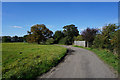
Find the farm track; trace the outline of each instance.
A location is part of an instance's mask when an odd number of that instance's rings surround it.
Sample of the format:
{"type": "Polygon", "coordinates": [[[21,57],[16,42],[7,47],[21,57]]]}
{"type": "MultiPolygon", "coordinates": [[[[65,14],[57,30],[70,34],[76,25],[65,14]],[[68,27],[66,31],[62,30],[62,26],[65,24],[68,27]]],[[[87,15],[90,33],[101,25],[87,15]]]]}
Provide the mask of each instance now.
{"type": "Polygon", "coordinates": [[[110,69],[108,65],[107,65],[96,56],[93,52],[80,48],[70,46],[66,46],[62,45],[64,47],[68,48],[69,50],[70,51],[66,54],[68,54],[65,58],[63,62],[62,62],[57,66],[55,67],[45,74],[39,77],[38,76],[38,80],[40,78],[117,78],[117,75],[112,71],[114,70],[110,69]]]}

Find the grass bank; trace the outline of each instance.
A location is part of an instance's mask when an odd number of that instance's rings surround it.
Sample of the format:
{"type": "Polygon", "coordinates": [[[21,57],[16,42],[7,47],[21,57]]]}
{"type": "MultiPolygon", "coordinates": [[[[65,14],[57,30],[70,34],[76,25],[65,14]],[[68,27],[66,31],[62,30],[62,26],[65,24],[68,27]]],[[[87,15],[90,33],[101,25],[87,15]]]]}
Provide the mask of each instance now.
{"type": "Polygon", "coordinates": [[[35,78],[35,77],[40,75],[46,72],[58,63],[58,62],[65,54],[67,50],[68,49],[59,46],[51,45],[39,45],[35,44],[21,43],[2,43],[2,62],[3,60],[2,65],[2,78],[7,79],[12,79],[23,78],[27,79],[31,78],[35,78]]]}
{"type": "Polygon", "coordinates": [[[93,52],[101,59],[106,63],[111,66],[117,71],[120,71],[119,67],[118,69],[118,64],[119,60],[118,55],[113,54],[113,53],[103,49],[97,49],[84,47],[75,45],[72,46],[82,48],[89,50],[93,52]]]}

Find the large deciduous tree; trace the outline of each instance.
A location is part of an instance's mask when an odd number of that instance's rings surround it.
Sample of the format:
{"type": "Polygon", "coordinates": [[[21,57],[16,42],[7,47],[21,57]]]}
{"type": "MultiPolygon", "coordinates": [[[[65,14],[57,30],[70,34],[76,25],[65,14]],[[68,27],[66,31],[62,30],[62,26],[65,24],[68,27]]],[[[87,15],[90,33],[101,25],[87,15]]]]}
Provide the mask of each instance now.
{"type": "Polygon", "coordinates": [[[53,37],[54,37],[55,43],[58,43],[60,39],[64,37],[64,35],[62,31],[56,31],[53,37]]]}
{"type": "Polygon", "coordinates": [[[34,25],[31,27],[31,31],[28,31],[29,36],[28,34],[27,39],[27,41],[30,42],[37,42],[39,45],[41,41],[42,42],[46,41],[46,39],[50,38],[52,36],[53,32],[47,28],[44,24],[36,24],[38,25],[34,25]]]}
{"type": "Polygon", "coordinates": [[[78,31],[77,27],[74,26],[76,25],[70,24],[72,25],[67,25],[62,28],[64,29],[63,32],[65,36],[70,36],[72,37],[77,36],[79,35],[79,31],[78,31]]]}
{"type": "Polygon", "coordinates": [[[67,25],[63,27],[64,30],[63,31],[64,35],[66,38],[65,37],[66,41],[65,43],[68,44],[72,44],[74,40],[74,36],[78,36],[79,34],[79,32],[76,26],[72,24],[71,25],[67,25]]]}
{"type": "Polygon", "coordinates": [[[90,28],[92,29],[88,28],[84,30],[84,32],[83,30],[81,34],[84,40],[88,42],[90,48],[92,46],[93,42],[94,39],[98,31],[98,29],[90,28]]]}

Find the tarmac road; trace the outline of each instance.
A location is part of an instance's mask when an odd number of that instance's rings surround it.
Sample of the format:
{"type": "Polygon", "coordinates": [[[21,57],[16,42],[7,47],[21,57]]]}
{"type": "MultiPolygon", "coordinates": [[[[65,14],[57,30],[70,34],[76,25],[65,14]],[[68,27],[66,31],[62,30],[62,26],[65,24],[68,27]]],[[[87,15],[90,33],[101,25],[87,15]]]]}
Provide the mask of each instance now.
{"type": "Polygon", "coordinates": [[[110,69],[108,65],[107,65],[96,56],[93,52],[80,48],[69,46],[62,46],[68,48],[70,51],[66,54],[68,54],[65,58],[64,62],[62,62],[57,66],[52,69],[47,73],[39,77],[40,78],[117,78],[117,75],[113,73],[115,72],[112,71],[112,69],[110,69]]]}

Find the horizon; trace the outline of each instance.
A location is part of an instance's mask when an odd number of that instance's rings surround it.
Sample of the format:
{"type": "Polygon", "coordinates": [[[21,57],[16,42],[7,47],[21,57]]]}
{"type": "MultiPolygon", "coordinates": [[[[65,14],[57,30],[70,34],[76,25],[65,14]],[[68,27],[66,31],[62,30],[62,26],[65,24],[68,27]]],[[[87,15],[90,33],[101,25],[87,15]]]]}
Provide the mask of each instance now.
{"type": "Polygon", "coordinates": [[[73,24],[78,28],[79,33],[88,27],[91,28],[99,28],[99,29],[109,23],[114,24],[118,23],[118,2],[71,2],[73,3],[65,2],[50,2],[52,3],[46,2],[8,2],[3,2],[2,5],[2,36],[15,36],[15,35],[19,36],[23,36],[27,34],[27,31],[30,31],[30,27],[33,25],[39,24],[43,24],[54,33],[55,31],[60,30],[62,31],[64,26],[68,25],[73,24]]]}

